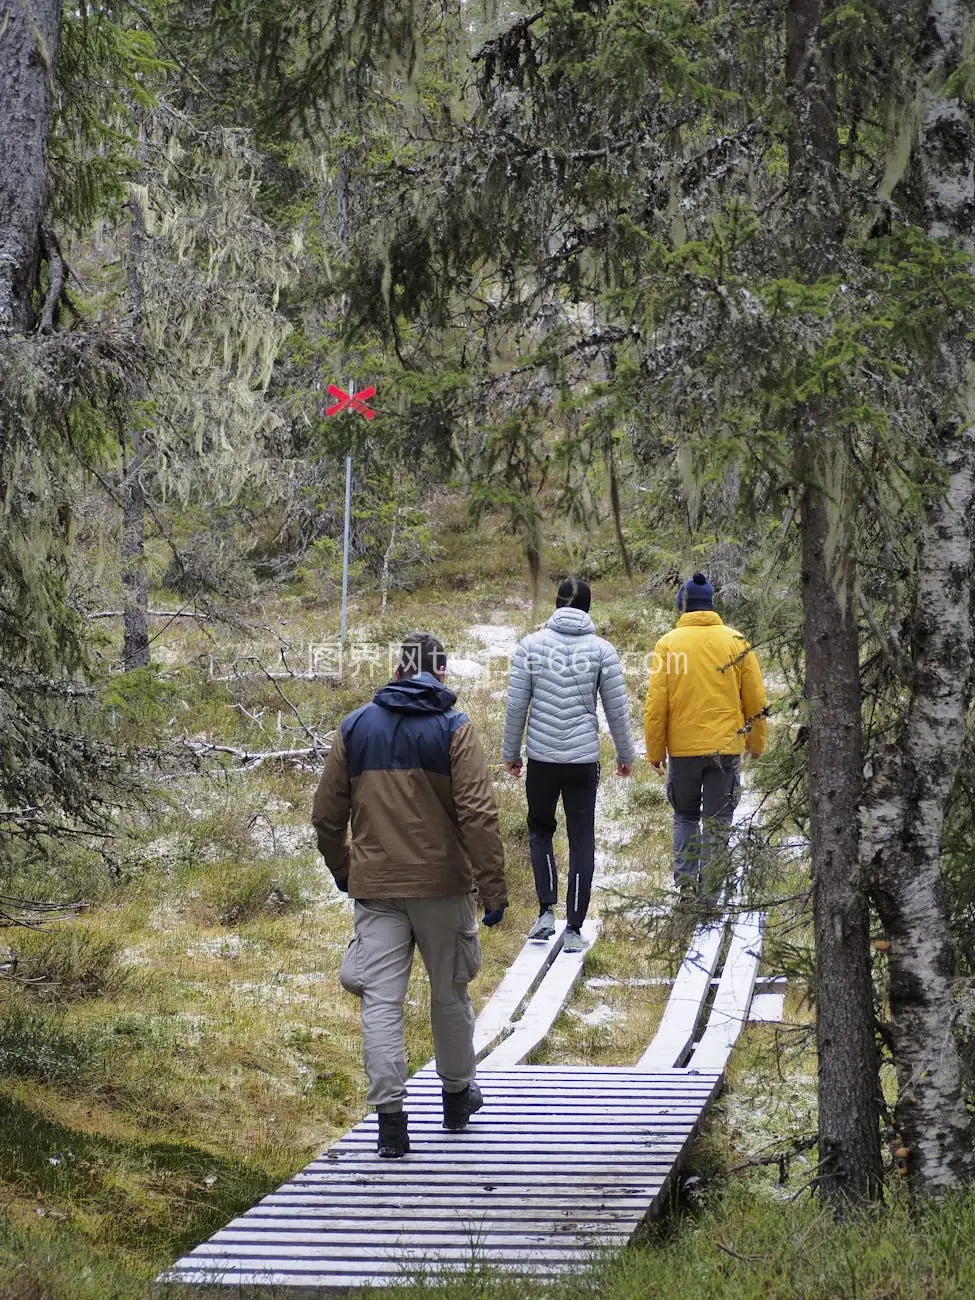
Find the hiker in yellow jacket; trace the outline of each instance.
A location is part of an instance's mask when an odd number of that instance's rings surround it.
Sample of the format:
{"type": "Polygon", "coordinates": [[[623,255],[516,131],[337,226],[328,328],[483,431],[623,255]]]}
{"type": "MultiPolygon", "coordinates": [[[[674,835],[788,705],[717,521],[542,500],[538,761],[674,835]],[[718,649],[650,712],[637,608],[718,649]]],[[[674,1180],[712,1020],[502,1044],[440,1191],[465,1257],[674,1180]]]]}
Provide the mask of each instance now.
{"type": "Polygon", "coordinates": [[[661,773],[667,760],[667,797],[674,811],[674,874],[682,897],[717,899],[728,873],[727,849],[734,809],[740,797],[740,768],[742,751],[758,757],[765,748],[767,696],[759,664],[745,637],[725,624],[714,610],[714,590],[703,573],[696,573],[678,589],[677,605],[680,615],[676,627],[661,638],[654,647],[644,716],[646,758],[661,773]]]}

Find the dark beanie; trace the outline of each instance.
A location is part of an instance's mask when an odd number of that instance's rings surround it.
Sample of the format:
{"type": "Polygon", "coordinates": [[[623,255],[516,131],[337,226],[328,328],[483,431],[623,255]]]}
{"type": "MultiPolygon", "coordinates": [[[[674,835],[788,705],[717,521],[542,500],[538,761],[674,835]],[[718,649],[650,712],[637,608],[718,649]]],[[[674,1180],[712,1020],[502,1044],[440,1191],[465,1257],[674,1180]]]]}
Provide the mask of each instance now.
{"type": "Polygon", "coordinates": [[[556,602],[556,608],[570,607],[589,612],[591,601],[591,591],[587,581],[577,578],[571,577],[566,579],[559,585],[556,602]]]}
{"type": "Polygon", "coordinates": [[[713,610],[714,591],[704,574],[697,572],[690,579],[680,586],[677,596],[677,607],[682,613],[706,610],[713,610]]]}

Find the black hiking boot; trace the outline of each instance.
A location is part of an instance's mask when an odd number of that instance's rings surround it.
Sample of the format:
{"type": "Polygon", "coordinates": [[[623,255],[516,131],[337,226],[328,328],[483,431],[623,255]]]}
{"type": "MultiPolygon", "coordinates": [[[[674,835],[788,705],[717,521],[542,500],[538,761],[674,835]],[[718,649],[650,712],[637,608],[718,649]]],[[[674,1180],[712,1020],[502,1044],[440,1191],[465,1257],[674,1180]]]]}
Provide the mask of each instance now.
{"type": "Polygon", "coordinates": [[[470,1115],[479,1110],[483,1104],[483,1098],[478,1084],[473,1082],[460,1092],[442,1092],[444,1121],[442,1126],[450,1132],[461,1132],[466,1129],[470,1115]]]}
{"type": "Polygon", "coordinates": [[[379,1131],[377,1149],[379,1157],[390,1159],[401,1158],[411,1151],[408,1133],[408,1118],[405,1112],[378,1114],[379,1131]]]}

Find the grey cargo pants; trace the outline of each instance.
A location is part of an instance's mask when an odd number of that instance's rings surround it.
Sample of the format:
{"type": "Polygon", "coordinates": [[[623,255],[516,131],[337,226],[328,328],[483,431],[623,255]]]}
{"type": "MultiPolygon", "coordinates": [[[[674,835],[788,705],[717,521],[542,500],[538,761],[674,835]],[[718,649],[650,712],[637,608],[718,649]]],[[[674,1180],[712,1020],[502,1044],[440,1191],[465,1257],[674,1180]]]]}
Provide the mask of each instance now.
{"type": "Polygon", "coordinates": [[[355,930],[340,969],[342,986],[360,998],[365,1067],[369,1082],[366,1102],[380,1112],[394,1113],[402,1109],[406,1093],[407,1065],[404,1038],[404,1006],[415,947],[419,948],[430,981],[430,1017],[438,1073],[446,1091],[463,1091],[475,1076],[473,1033],[475,1017],[467,986],[480,969],[482,959],[473,893],[434,898],[410,899],[355,900],[355,930]]]}
{"type": "Polygon", "coordinates": [[[695,880],[703,893],[710,897],[717,896],[730,875],[728,845],[734,810],[740,799],[740,755],[716,755],[669,757],[665,792],[674,811],[673,845],[675,878],[678,884],[687,879],[695,880]]]}

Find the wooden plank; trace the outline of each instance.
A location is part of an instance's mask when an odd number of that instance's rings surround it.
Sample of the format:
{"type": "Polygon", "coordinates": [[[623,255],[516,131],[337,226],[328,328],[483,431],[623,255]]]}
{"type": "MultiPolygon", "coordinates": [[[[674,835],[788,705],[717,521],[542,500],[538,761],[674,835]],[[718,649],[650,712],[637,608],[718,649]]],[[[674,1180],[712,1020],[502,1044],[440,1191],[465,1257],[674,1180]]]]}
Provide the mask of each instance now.
{"type": "MultiPolygon", "coordinates": [[[[697,1121],[696,1113],[663,1121],[660,1126],[646,1127],[623,1133],[606,1124],[577,1135],[569,1126],[549,1131],[549,1149],[557,1146],[559,1150],[601,1148],[616,1150],[622,1145],[640,1144],[646,1141],[673,1140],[674,1136],[683,1134],[697,1121]]],[[[471,1126],[458,1142],[458,1135],[444,1133],[440,1128],[426,1132],[411,1124],[410,1129],[411,1142],[421,1143],[424,1151],[464,1152],[466,1157],[478,1152],[500,1152],[538,1153],[538,1129],[523,1128],[517,1137],[498,1131],[483,1133],[471,1126]]],[[[333,1147],[327,1157],[310,1163],[309,1168],[325,1168],[331,1160],[351,1157],[376,1147],[376,1136],[374,1132],[349,1137],[333,1147]]]]}
{"type": "Polygon", "coordinates": [[[254,1207],[230,1222],[221,1232],[271,1227],[288,1232],[314,1231],[320,1228],[351,1227],[357,1224],[372,1222],[378,1211],[387,1210],[387,1217],[392,1218],[397,1214],[408,1216],[410,1225],[417,1228],[438,1223],[474,1222],[490,1224],[549,1224],[551,1231],[559,1231],[566,1222],[614,1222],[629,1204],[632,1209],[640,1205],[640,1198],[634,1197],[605,1208],[588,1208],[582,1221],[578,1205],[559,1205],[552,1201],[527,1207],[520,1196],[488,1200],[482,1205],[472,1205],[456,1198],[430,1198],[420,1203],[411,1204],[377,1197],[366,1204],[352,1205],[338,1201],[328,1206],[297,1207],[293,1205],[254,1207]]]}
{"type": "MultiPolygon", "coordinates": [[[[486,1099],[483,1108],[471,1116],[466,1133],[500,1136],[522,1132],[537,1133],[541,1123],[550,1121],[555,1130],[571,1133],[583,1121],[592,1120],[595,1127],[618,1127],[631,1113],[633,1124],[641,1120],[647,1124],[696,1115],[711,1093],[710,1088],[691,1100],[677,1098],[661,1101],[638,1096],[625,1098],[623,1107],[617,1102],[602,1098],[602,1109],[594,1117],[591,1101],[589,1115],[580,1107],[556,1110],[551,1103],[541,1102],[532,1105],[529,1099],[516,1097],[486,1099]]],[[[407,1112],[410,1132],[423,1132],[427,1135],[449,1143],[460,1135],[444,1131],[441,1108],[421,1108],[415,1105],[407,1112]]],[[[347,1143],[355,1143],[366,1137],[375,1138],[378,1127],[374,1121],[366,1121],[335,1142],[328,1150],[340,1152],[347,1143]]]]}
{"type": "MultiPolygon", "coordinates": [[[[422,1144],[424,1150],[446,1152],[496,1150],[502,1152],[537,1152],[541,1123],[547,1118],[542,1114],[533,1121],[524,1117],[512,1118],[511,1124],[501,1121],[493,1123],[482,1111],[462,1134],[449,1133],[439,1122],[419,1123],[409,1117],[409,1138],[422,1144]]],[[[600,1116],[600,1124],[585,1125],[581,1131],[570,1123],[561,1122],[544,1128],[552,1140],[546,1144],[545,1154],[548,1158],[553,1147],[608,1145],[613,1148],[618,1141],[639,1141],[682,1132],[696,1122],[700,1111],[699,1107],[658,1110],[654,1114],[642,1110],[624,1130],[622,1118],[613,1126],[612,1117],[600,1116]]],[[[376,1126],[359,1129],[337,1142],[307,1167],[316,1167],[354,1156],[375,1147],[378,1133],[376,1126]]]]}
{"type": "Polygon", "coordinates": [[[635,1067],[640,1070],[662,1069],[680,1063],[693,1041],[695,1030],[710,987],[712,977],[717,967],[725,933],[725,920],[713,924],[699,927],[695,930],[673,986],[656,1034],[635,1067]]]}
{"type": "Polygon", "coordinates": [[[560,950],[565,927],[564,921],[558,923],[552,939],[543,943],[535,941],[526,942],[499,985],[478,1016],[474,1032],[475,1055],[479,1058],[501,1034],[507,1033],[517,1012],[538,981],[548,969],[560,950]]]}
{"type": "MultiPolygon", "coordinates": [[[[682,1081],[692,1083],[708,1072],[692,1067],[638,1071],[633,1065],[616,1067],[530,1064],[513,1066],[503,1070],[492,1071],[492,1083],[507,1077],[514,1085],[529,1086],[533,1080],[549,1080],[560,1079],[571,1085],[584,1086],[591,1081],[610,1088],[623,1086],[628,1082],[635,1087],[644,1088],[654,1083],[662,1087],[679,1086],[682,1081]]],[[[412,1076],[408,1081],[407,1087],[434,1088],[438,1085],[437,1073],[424,1071],[412,1076]]],[[[567,962],[572,960],[571,955],[566,958],[567,962]]]]}
{"type": "MultiPolygon", "coordinates": [[[[451,1197],[430,1197],[420,1203],[377,1197],[362,1205],[352,1205],[336,1199],[333,1204],[291,1205],[257,1205],[229,1222],[223,1231],[254,1225],[277,1225],[281,1231],[296,1231],[356,1223],[369,1223],[373,1218],[402,1214],[412,1223],[451,1222],[461,1218],[465,1222],[504,1223],[553,1223],[575,1222],[578,1217],[578,1205],[564,1205],[550,1199],[535,1205],[526,1205],[524,1199],[520,1196],[489,1197],[477,1205],[451,1197]]],[[[640,1204],[638,1197],[617,1197],[617,1204],[586,1209],[586,1220],[611,1221],[626,1209],[640,1204]]]]}
{"type": "MultiPolygon", "coordinates": [[[[593,1116],[597,1097],[603,1117],[617,1115],[629,1108],[636,1108],[647,1117],[697,1111],[711,1096],[712,1088],[702,1088],[693,1095],[678,1094],[668,1097],[634,1091],[614,1096],[593,1090],[586,1105],[581,1099],[567,1099],[560,1105],[558,1092],[545,1096],[534,1095],[530,1092],[493,1092],[488,1081],[484,1087],[484,1106],[470,1117],[470,1125],[482,1125],[487,1117],[497,1124],[514,1123],[520,1121],[537,1123],[546,1118],[572,1124],[593,1116]]],[[[443,1123],[439,1094],[434,1104],[424,1104],[423,1100],[407,1098],[406,1109],[411,1127],[415,1117],[437,1127],[443,1123]]],[[[346,1140],[340,1137],[335,1144],[346,1140]]]]}
{"type": "Polygon", "coordinates": [[[414,1149],[403,1161],[380,1161],[374,1149],[377,1121],[373,1114],[285,1184],[173,1266],[158,1282],[178,1281],[191,1287],[236,1287],[236,1293],[315,1296],[483,1265],[527,1276],[551,1276],[585,1267],[597,1252],[624,1244],[665,1198],[670,1177],[693,1138],[705,1107],[721,1084],[720,1072],[619,1070],[610,1077],[597,1067],[523,1067],[487,1073],[486,1104],[462,1135],[443,1131],[439,1081],[433,1073],[411,1081],[409,1101],[414,1149]]]}
{"type": "MultiPolygon", "coordinates": [[[[544,978],[508,1037],[480,1062],[479,1070],[485,1072],[505,1069],[515,1065],[537,1046],[549,1031],[560,1013],[565,1001],[581,974],[586,953],[570,954],[562,951],[549,968],[544,978]]],[[[591,918],[582,925],[582,935],[590,947],[598,935],[600,922],[595,918],[591,918]]]]}
{"type": "MultiPolygon", "coordinates": [[[[470,1117],[468,1132],[486,1129],[496,1133],[502,1130],[537,1132],[540,1122],[547,1119],[557,1129],[571,1130],[577,1127],[581,1117],[591,1121],[596,1126],[616,1127],[630,1116],[635,1120],[653,1121],[697,1113],[713,1091],[709,1087],[690,1097],[660,1098],[654,1095],[628,1095],[622,1098],[610,1098],[600,1095],[601,1108],[594,1113],[591,1097],[588,1117],[581,1105],[563,1108],[550,1101],[534,1101],[528,1096],[486,1094],[484,1106],[470,1117]]],[[[443,1127],[442,1111],[438,1097],[436,1105],[426,1105],[414,1101],[408,1112],[410,1130],[437,1131],[446,1142],[452,1136],[443,1127]]],[[[331,1149],[338,1148],[362,1134],[375,1135],[378,1125],[371,1117],[334,1142],[331,1149]]]]}
{"type": "MultiPolygon", "coordinates": [[[[465,1161],[478,1161],[484,1158],[512,1158],[513,1162],[540,1160],[551,1162],[553,1148],[565,1153],[582,1153],[623,1151],[635,1147],[678,1144],[697,1121],[696,1114],[663,1129],[644,1129],[614,1134],[611,1129],[595,1135],[582,1134],[575,1137],[564,1136],[556,1142],[552,1141],[540,1152],[537,1133],[515,1144],[505,1140],[501,1133],[483,1137],[471,1127],[463,1136],[450,1135],[443,1141],[411,1132],[411,1158],[422,1154],[434,1158],[445,1156],[455,1160],[462,1156],[465,1161]]],[[[323,1160],[312,1162],[306,1169],[325,1169],[361,1160],[375,1153],[376,1143],[374,1139],[331,1149],[332,1153],[323,1160]]]]}
{"type": "MultiPolygon", "coordinates": [[[[549,1098],[592,1100],[594,1093],[610,1098],[619,1097],[656,1095],[662,1097],[707,1093],[706,1077],[720,1072],[712,1070],[699,1072],[688,1078],[675,1077],[672,1081],[660,1082],[649,1074],[630,1073],[602,1079],[597,1076],[584,1076],[577,1079],[570,1076],[531,1074],[522,1079],[508,1076],[508,1072],[491,1070],[480,1076],[486,1095],[538,1095],[542,1100],[549,1098]]],[[[436,1079],[408,1083],[407,1100],[417,1097],[439,1102],[441,1093],[440,1080],[436,1079]]]]}
{"type": "MultiPolygon", "coordinates": [[[[541,1159],[513,1162],[507,1166],[499,1157],[461,1160],[457,1156],[438,1159],[414,1154],[408,1158],[409,1164],[404,1166],[412,1180],[443,1175],[450,1179],[454,1176],[467,1177],[469,1181],[499,1185],[502,1181],[526,1183],[545,1179],[552,1172],[551,1163],[541,1159]]],[[[641,1178],[668,1169],[684,1144],[679,1143],[656,1148],[649,1147],[632,1149],[629,1153],[597,1152],[591,1154],[573,1153],[573,1169],[579,1180],[589,1183],[627,1177],[641,1178]]],[[[293,1185],[304,1189],[333,1185],[333,1175],[383,1176],[376,1156],[351,1160],[344,1169],[338,1165],[334,1170],[302,1171],[294,1176],[293,1185]]]]}
{"type": "Polygon", "coordinates": [[[469,1183],[463,1193],[463,1200],[459,1203],[457,1187],[439,1187],[435,1184],[414,1185],[404,1178],[391,1187],[390,1180],[368,1184],[346,1182],[335,1186],[297,1188],[289,1184],[264,1198],[247,1214],[266,1211],[270,1213],[340,1211],[361,1207],[407,1207],[412,1210],[422,1206],[455,1207],[460,1203],[471,1206],[522,1205],[529,1209],[542,1208],[575,1212],[576,1202],[609,1207],[639,1200],[643,1197],[642,1187],[611,1186],[596,1190],[590,1183],[552,1183],[547,1179],[543,1191],[518,1182],[515,1186],[486,1188],[478,1183],[469,1183]]]}
{"type": "Polygon", "coordinates": [[[350,1229],[331,1228],[315,1231],[287,1233],[272,1229],[265,1231],[227,1228],[220,1233],[220,1245],[197,1247],[196,1255],[218,1254],[243,1259],[263,1253],[278,1259],[305,1258],[327,1258],[349,1247],[416,1247],[443,1252],[456,1250],[529,1249],[550,1246],[555,1239],[561,1246],[571,1246],[576,1239],[625,1240],[627,1235],[602,1224],[561,1224],[555,1232],[531,1230],[522,1224],[510,1225],[507,1231],[494,1224],[486,1231],[483,1224],[436,1224],[425,1234],[412,1222],[401,1226],[355,1225],[350,1229]]]}
{"type": "MultiPolygon", "coordinates": [[[[199,1266],[211,1261],[216,1264],[231,1257],[235,1262],[270,1265],[282,1263],[292,1272],[320,1271],[335,1252],[329,1247],[305,1247],[291,1255],[282,1250],[270,1260],[260,1246],[240,1245],[225,1248],[217,1244],[204,1243],[189,1256],[199,1266]]],[[[387,1254],[398,1263],[438,1263],[448,1260],[468,1262],[478,1257],[479,1252],[468,1243],[445,1246],[432,1253],[429,1245],[403,1246],[393,1239],[375,1246],[367,1242],[357,1246],[349,1244],[338,1262],[345,1267],[359,1257],[371,1269],[375,1260],[387,1254]]],[[[534,1259],[555,1262],[570,1260],[577,1261],[580,1254],[595,1249],[590,1243],[581,1251],[570,1242],[540,1246],[537,1242],[529,1245],[534,1259]]],[[[527,1243],[512,1246],[498,1245],[491,1250],[491,1262],[506,1260],[517,1263],[525,1256],[527,1243]]]]}
{"type": "MultiPolygon", "coordinates": [[[[514,1172],[499,1173],[478,1168],[443,1168],[438,1171],[419,1168],[411,1163],[407,1187],[415,1186],[419,1190],[432,1187],[456,1188],[469,1185],[473,1188],[525,1188],[525,1175],[514,1172]]],[[[591,1195],[612,1192],[618,1187],[642,1187],[662,1169],[669,1167],[665,1159],[656,1163],[650,1162],[637,1171],[606,1167],[588,1170],[584,1179],[575,1180],[567,1173],[560,1176],[549,1168],[545,1187],[570,1189],[585,1181],[591,1195]]],[[[310,1190],[317,1187],[336,1187],[345,1182],[354,1186],[373,1188],[387,1186],[389,1179],[389,1171],[351,1169],[347,1171],[336,1171],[331,1178],[305,1179],[299,1172],[288,1185],[296,1190],[310,1190]]]]}
{"type": "Polygon", "coordinates": [[[747,1021],[750,1002],[756,979],[761,955],[764,913],[743,913],[734,924],[728,951],[706,1028],[688,1063],[689,1067],[710,1070],[723,1070],[733,1046],[747,1021]]]}

